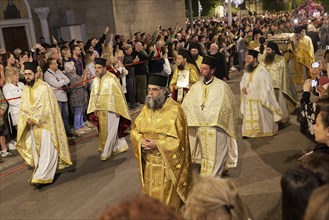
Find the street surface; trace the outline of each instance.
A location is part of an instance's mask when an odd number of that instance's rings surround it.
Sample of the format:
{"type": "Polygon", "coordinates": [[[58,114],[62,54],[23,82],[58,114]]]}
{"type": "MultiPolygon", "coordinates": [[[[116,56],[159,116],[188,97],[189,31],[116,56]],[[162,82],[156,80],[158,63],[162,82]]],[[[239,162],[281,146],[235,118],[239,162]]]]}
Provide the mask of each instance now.
{"type": "MultiPolygon", "coordinates": [[[[0,165],[1,174],[0,185],[1,192],[0,197],[0,219],[95,219],[101,210],[108,205],[114,204],[129,197],[129,196],[140,191],[140,182],[137,168],[137,164],[129,137],[125,137],[130,145],[129,151],[113,156],[109,161],[100,161],[97,151],[98,137],[91,137],[90,139],[71,147],[71,153],[75,166],[59,176],[55,183],[40,190],[34,189],[28,182],[33,171],[22,166],[20,155],[13,158],[5,158],[5,162],[0,165]],[[5,169],[1,167],[9,164],[11,160],[18,160],[17,164],[5,169]]],[[[299,132],[299,125],[297,121],[297,110],[295,115],[291,115],[290,124],[273,137],[241,140],[241,127],[242,121],[240,117],[238,137],[239,156],[238,167],[229,171],[229,177],[236,185],[243,198],[247,203],[255,220],[280,219],[281,194],[280,185],[280,178],[284,171],[297,165],[297,158],[315,145],[299,132]]],[[[239,84],[241,77],[241,73],[234,72],[229,82],[238,102],[240,98],[239,91],[239,84]]],[[[136,118],[139,112],[134,110],[131,117],[136,118]]]]}

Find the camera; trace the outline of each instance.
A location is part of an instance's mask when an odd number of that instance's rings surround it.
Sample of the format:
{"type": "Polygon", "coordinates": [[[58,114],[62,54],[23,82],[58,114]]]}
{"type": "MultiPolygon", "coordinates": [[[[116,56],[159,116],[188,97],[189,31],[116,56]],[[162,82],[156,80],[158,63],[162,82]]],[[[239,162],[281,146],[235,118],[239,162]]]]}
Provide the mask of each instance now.
{"type": "Polygon", "coordinates": [[[319,68],[320,66],[320,62],[313,62],[311,65],[312,68],[319,68]]]}

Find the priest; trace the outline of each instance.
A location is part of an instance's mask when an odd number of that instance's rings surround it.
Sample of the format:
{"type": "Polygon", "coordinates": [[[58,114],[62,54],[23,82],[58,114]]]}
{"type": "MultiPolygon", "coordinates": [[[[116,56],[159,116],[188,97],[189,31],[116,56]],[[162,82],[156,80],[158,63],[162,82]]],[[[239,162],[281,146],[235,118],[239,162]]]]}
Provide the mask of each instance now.
{"type": "Polygon", "coordinates": [[[28,165],[35,168],[30,182],[35,188],[40,188],[53,182],[56,171],[61,170],[71,165],[72,165],[69,147],[63,122],[57,101],[55,96],[49,85],[40,79],[36,79],[37,68],[37,64],[30,62],[24,62],[24,76],[27,84],[24,89],[21,97],[22,101],[19,113],[18,120],[17,149],[28,165]]]}
{"type": "Polygon", "coordinates": [[[237,139],[237,129],[238,113],[234,95],[229,86],[223,81],[214,76],[216,64],[216,59],[206,55],[203,59],[201,67],[202,80],[193,85],[183,101],[182,106],[186,114],[188,123],[192,162],[201,164],[201,176],[221,176],[226,169],[232,167],[236,167],[237,163],[238,155],[236,137],[237,139]]]}
{"type": "Polygon", "coordinates": [[[185,203],[191,180],[191,172],[190,163],[191,161],[186,117],[184,112],[180,105],[169,96],[169,92],[166,87],[167,83],[167,77],[159,75],[150,74],[149,78],[148,91],[145,104],[141,112],[134,122],[130,137],[135,151],[135,155],[137,159],[142,188],[145,194],[158,199],[168,205],[178,210],[185,203]]]}
{"type": "Polygon", "coordinates": [[[289,121],[290,117],[289,113],[294,112],[297,101],[297,95],[291,76],[287,72],[287,67],[285,59],[282,55],[277,44],[273,42],[269,42],[266,46],[266,51],[264,60],[261,63],[267,70],[269,72],[274,90],[276,98],[281,108],[283,113],[283,117],[281,121],[282,123],[286,123],[289,121]]]}
{"type": "Polygon", "coordinates": [[[128,134],[124,132],[130,127],[131,121],[127,104],[119,82],[116,76],[106,70],[106,59],[100,58],[95,58],[95,69],[96,77],[93,82],[87,113],[93,113],[97,116],[99,124],[99,139],[98,150],[101,160],[108,160],[112,154],[120,153],[128,150],[128,145],[124,137],[128,134]]]}
{"type": "Polygon", "coordinates": [[[267,70],[259,64],[257,57],[259,52],[254,50],[249,50],[246,59],[246,66],[245,71],[240,83],[241,95],[241,103],[240,107],[243,117],[242,134],[243,138],[250,137],[257,137],[272,136],[278,133],[278,122],[282,119],[283,113],[276,99],[270,76],[267,70]]]}
{"type": "Polygon", "coordinates": [[[177,101],[181,103],[184,97],[188,91],[191,86],[198,81],[199,81],[199,70],[195,61],[191,53],[187,50],[183,48],[180,48],[176,59],[177,67],[174,72],[170,84],[170,89],[172,93],[172,97],[177,101]]]}

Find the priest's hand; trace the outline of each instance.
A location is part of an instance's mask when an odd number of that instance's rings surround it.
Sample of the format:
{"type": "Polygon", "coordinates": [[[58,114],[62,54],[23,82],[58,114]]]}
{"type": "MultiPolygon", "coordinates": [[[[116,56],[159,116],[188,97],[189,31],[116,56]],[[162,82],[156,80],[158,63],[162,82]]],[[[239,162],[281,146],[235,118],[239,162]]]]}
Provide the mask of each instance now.
{"type": "Polygon", "coordinates": [[[157,148],[156,141],[152,139],[143,139],[141,143],[141,147],[145,150],[152,150],[157,148]]]}
{"type": "Polygon", "coordinates": [[[32,125],[33,125],[35,124],[31,121],[33,120],[27,119],[27,124],[32,125]]]}
{"type": "Polygon", "coordinates": [[[248,94],[247,89],[248,88],[243,87],[242,90],[241,90],[244,95],[247,95],[248,94]]]}

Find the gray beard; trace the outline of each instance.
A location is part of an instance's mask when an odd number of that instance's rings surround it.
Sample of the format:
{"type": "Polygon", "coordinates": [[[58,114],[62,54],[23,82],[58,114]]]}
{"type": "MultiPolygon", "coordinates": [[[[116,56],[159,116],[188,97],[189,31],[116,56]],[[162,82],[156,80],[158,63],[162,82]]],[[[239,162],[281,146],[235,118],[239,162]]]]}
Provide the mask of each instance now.
{"type": "Polygon", "coordinates": [[[246,69],[245,70],[249,73],[251,73],[256,69],[257,65],[255,65],[255,67],[253,63],[249,63],[246,67],[246,69]]]}
{"type": "Polygon", "coordinates": [[[146,96],[145,101],[146,105],[151,109],[154,110],[161,109],[163,106],[166,100],[166,95],[162,94],[160,95],[158,96],[160,97],[153,98],[148,95],[146,96]]]}
{"type": "Polygon", "coordinates": [[[276,53],[275,55],[275,53],[270,53],[272,54],[266,54],[265,57],[264,62],[266,65],[270,65],[274,62],[275,58],[276,53]]]}

